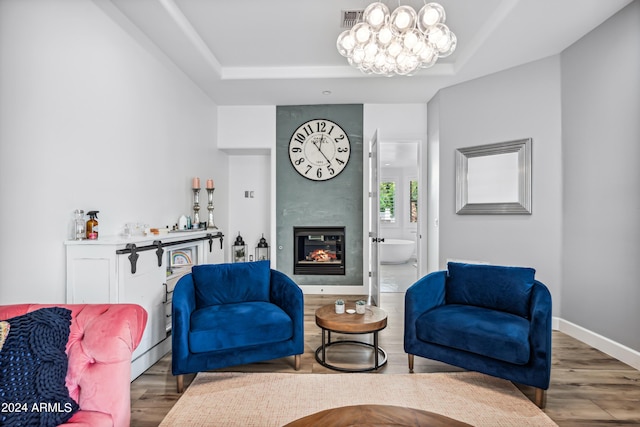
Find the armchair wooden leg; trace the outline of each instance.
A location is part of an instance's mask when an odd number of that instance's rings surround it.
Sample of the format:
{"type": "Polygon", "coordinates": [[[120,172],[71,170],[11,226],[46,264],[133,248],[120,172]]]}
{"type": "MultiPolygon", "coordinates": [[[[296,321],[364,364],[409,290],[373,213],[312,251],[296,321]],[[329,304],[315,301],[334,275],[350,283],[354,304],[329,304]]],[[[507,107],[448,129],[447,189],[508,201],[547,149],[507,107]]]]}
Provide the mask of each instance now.
{"type": "Polygon", "coordinates": [[[299,354],[295,355],[295,369],[297,372],[300,368],[301,364],[301,356],[302,355],[299,354]]]}
{"type": "Polygon", "coordinates": [[[177,393],[182,393],[184,390],[184,375],[181,374],[176,376],[177,384],[177,393]]]}
{"type": "Polygon", "coordinates": [[[535,402],[534,402],[539,408],[544,409],[546,405],[546,390],[538,388],[536,388],[535,391],[535,402]]]}
{"type": "Polygon", "coordinates": [[[408,362],[409,372],[412,373],[414,372],[414,355],[412,354],[408,354],[408,362]]]}

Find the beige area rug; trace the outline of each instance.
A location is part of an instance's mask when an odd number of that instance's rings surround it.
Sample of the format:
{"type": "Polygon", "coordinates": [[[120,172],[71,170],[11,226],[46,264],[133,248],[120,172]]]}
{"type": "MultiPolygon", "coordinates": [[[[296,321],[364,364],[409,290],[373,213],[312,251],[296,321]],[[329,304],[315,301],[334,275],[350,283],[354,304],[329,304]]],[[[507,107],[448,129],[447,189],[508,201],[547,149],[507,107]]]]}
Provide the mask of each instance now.
{"type": "Polygon", "coordinates": [[[161,427],[186,426],[281,426],[297,419],[325,409],[343,406],[363,404],[377,404],[403,406],[434,412],[477,426],[504,427],[523,426],[557,426],[554,422],[525,396],[511,382],[472,372],[413,374],[330,374],[240,373],[221,372],[217,373],[200,373],[161,423],[161,427]]]}

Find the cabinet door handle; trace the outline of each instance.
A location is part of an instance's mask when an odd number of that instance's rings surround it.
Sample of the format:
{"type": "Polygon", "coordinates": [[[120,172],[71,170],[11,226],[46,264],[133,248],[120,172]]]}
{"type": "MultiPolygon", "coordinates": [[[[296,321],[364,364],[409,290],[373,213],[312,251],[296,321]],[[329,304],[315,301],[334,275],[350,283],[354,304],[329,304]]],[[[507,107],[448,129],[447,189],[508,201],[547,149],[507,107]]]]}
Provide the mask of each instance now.
{"type": "Polygon", "coordinates": [[[210,252],[212,252],[213,238],[219,238],[220,242],[220,248],[222,251],[223,247],[223,243],[224,235],[220,232],[219,232],[214,236],[210,234],[208,235],[209,239],[209,242],[210,252]]]}
{"type": "Polygon", "coordinates": [[[157,246],[156,255],[157,255],[158,263],[158,267],[162,267],[163,258],[164,250],[162,247],[162,242],[159,240],[153,241],[153,245],[157,246]]]}
{"type": "Polygon", "coordinates": [[[131,267],[131,274],[135,274],[136,272],[137,261],[139,257],[139,256],[136,251],[137,251],[136,245],[131,243],[126,245],[126,249],[130,250],[131,254],[127,257],[130,261],[131,267]]]}
{"type": "Polygon", "coordinates": [[[168,303],[169,301],[169,296],[173,294],[174,291],[170,291],[169,292],[167,283],[163,283],[163,285],[165,289],[164,295],[164,299],[163,303],[168,303]]]}

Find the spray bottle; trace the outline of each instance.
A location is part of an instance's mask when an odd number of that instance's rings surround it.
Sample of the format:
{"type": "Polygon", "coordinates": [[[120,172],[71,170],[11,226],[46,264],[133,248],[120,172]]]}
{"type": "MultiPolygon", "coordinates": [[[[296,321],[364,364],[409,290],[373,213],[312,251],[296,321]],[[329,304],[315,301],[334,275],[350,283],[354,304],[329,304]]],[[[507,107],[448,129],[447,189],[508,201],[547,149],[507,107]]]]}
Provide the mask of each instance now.
{"type": "Polygon", "coordinates": [[[92,240],[98,239],[98,226],[97,215],[99,211],[88,211],[87,214],[90,218],[86,224],[86,238],[92,240]]]}

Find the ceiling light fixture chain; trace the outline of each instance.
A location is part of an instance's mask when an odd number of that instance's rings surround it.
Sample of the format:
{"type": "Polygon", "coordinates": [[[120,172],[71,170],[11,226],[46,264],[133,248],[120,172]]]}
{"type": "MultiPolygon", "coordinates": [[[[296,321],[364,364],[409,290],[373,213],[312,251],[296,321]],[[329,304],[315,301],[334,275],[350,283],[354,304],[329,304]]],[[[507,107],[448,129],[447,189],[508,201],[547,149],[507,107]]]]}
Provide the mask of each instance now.
{"type": "Polygon", "coordinates": [[[456,35],[445,25],[446,15],[443,7],[437,3],[428,3],[417,12],[409,5],[399,5],[392,13],[383,2],[374,2],[364,10],[363,20],[355,24],[352,28],[341,33],[337,40],[337,48],[340,54],[346,57],[349,63],[367,74],[379,74],[388,76],[399,75],[410,75],[420,68],[428,68],[434,65],[438,59],[448,56],[455,50],[457,43],[456,35]]]}

